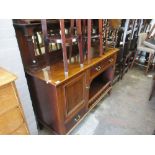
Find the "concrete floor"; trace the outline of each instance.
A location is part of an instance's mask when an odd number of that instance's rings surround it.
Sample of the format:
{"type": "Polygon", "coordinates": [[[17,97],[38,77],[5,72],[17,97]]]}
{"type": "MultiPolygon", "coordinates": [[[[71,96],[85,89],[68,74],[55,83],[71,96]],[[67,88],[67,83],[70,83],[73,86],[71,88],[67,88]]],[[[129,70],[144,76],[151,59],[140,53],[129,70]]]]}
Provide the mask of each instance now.
{"type": "MultiPolygon", "coordinates": [[[[128,71],[128,72],[121,81],[117,82],[113,87],[111,95],[106,97],[101,100],[98,104],[87,116],[71,133],[71,135],[151,135],[155,129],[155,103],[151,102],[149,104],[148,100],[151,88],[152,82],[152,74],[145,76],[143,70],[137,68],[132,69],[128,71]]],[[[39,131],[39,134],[43,135],[46,134],[53,134],[46,129],[42,129],[44,130],[39,131]]]]}

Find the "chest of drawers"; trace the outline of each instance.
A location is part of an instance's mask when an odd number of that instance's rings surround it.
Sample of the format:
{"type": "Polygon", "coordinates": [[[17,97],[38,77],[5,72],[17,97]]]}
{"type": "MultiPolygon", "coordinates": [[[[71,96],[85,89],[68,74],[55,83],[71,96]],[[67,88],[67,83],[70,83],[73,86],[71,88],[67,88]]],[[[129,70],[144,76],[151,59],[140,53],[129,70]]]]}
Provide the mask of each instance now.
{"type": "Polygon", "coordinates": [[[14,81],[16,80],[16,76],[12,74],[1,68],[0,69],[0,134],[12,134],[16,135],[23,134],[29,134],[29,132],[27,126],[22,109],[18,96],[16,88],[14,81]]]}

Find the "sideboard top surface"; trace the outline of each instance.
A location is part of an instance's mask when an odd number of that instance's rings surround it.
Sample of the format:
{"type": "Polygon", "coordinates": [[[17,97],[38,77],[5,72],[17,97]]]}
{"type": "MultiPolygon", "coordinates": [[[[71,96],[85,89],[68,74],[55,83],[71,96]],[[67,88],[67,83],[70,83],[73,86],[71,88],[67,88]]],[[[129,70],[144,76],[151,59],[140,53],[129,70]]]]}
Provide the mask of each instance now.
{"type": "MultiPolygon", "coordinates": [[[[100,57],[98,57],[92,58],[90,62],[86,61],[84,63],[84,67],[82,68],[80,68],[80,66],[79,62],[75,62],[70,64],[68,64],[69,69],[69,73],[68,77],[65,77],[64,72],[64,70],[63,61],[60,62],[50,66],[50,68],[48,72],[48,78],[49,78],[48,82],[56,86],[61,84],[67,80],[80,73],[81,72],[82,72],[96,64],[113,55],[114,54],[115,54],[120,50],[117,48],[111,48],[104,54],[100,57]]],[[[38,70],[40,71],[27,71],[27,73],[34,77],[35,77],[42,80],[46,82],[46,80],[44,74],[42,70],[38,70]]]]}

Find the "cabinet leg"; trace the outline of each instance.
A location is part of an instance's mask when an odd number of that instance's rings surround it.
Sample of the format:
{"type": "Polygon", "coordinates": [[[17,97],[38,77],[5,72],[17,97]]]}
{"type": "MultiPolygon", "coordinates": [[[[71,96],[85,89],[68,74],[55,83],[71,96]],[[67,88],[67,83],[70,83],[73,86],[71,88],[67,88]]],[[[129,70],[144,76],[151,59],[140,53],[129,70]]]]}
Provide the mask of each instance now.
{"type": "Polygon", "coordinates": [[[37,122],[37,125],[38,129],[42,130],[44,127],[40,122],[37,122]]]}
{"type": "Polygon", "coordinates": [[[112,91],[111,89],[108,93],[109,97],[110,96],[112,91]]]}

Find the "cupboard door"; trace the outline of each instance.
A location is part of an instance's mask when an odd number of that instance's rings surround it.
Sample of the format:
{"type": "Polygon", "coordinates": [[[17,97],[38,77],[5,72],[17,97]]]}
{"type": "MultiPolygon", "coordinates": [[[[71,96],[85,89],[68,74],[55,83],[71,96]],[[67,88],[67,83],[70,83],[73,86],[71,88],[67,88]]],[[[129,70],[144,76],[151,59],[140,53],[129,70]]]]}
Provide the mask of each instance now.
{"type": "Polygon", "coordinates": [[[64,84],[63,88],[64,96],[65,110],[64,108],[65,112],[65,121],[67,121],[69,120],[77,114],[82,108],[86,107],[86,102],[85,104],[86,98],[85,100],[86,94],[86,76],[83,72],[83,74],[81,74],[75,78],[74,78],[65,84],[64,84]]]}

